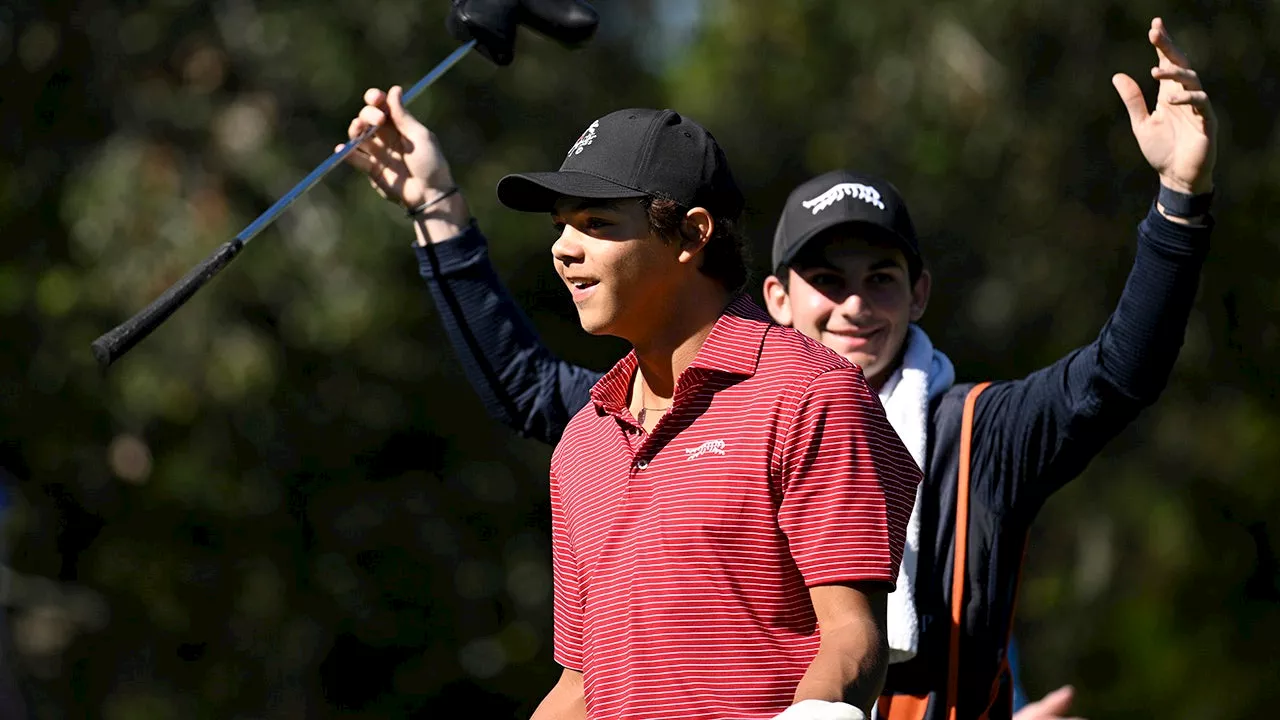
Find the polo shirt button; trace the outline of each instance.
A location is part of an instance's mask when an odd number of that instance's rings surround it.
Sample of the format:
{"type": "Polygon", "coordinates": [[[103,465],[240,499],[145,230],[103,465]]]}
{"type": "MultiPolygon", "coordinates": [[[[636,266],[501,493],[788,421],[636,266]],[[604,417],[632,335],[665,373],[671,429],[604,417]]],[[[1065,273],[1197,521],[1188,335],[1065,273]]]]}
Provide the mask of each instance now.
{"type": "Polygon", "coordinates": [[[635,467],[640,470],[645,470],[648,466],[648,462],[644,460],[640,460],[635,463],[635,467]]]}

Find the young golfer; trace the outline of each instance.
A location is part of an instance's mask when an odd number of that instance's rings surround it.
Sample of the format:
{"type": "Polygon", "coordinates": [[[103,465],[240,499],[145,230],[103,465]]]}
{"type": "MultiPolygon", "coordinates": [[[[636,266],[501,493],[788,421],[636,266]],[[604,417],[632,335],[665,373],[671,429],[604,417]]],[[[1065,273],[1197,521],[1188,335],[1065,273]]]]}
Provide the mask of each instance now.
{"type": "MultiPolygon", "coordinates": [[[[739,290],[747,275],[732,226],[744,204],[718,144],[706,129],[670,110],[628,109],[600,117],[572,144],[560,171],[507,176],[498,184],[498,197],[508,208],[549,214],[559,233],[551,254],[587,332],[624,337],[634,349],[590,388],[588,400],[568,423],[552,458],[550,483],[553,529],[555,659],[564,667],[562,677],[535,712],[535,718],[775,718],[863,718],[880,692],[887,663],[884,601],[896,578],[906,527],[921,472],[893,430],[858,368],[810,338],[778,325],[739,290]]],[[[426,234],[434,208],[451,201],[454,188],[436,184],[407,200],[426,234]]],[[[387,136],[371,142],[359,164],[372,169],[379,155],[393,156],[387,136]]],[[[353,135],[385,119],[370,105],[350,129],[353,135]]],[[[406,127],[396,88],[387,103],[397,126],[406,127]]]]}
{"type": "MultiPolygon", "coordinates": [[[[798,188],[788,200],[774,238],[774,274],[765,281],[764,296],[773,318],[819,340],[859,365],[926,477],[913,510],[898,586],[888,602],[891,666],[879,711],[891,717],[945,718],[954,706],[958,717],[1009,717],[1010,682],[1005,653],[1027,529],[1047,496],[1080,473],[1092,457],[1162,390],[1178,353],[1208,243],[1216,125],[1211,105],[1194,72],[1157,18],[1147,34],[1159,60],[1152,73],[1160,85],[1155,111],[1149,113],[1139,86],[1125,74],[1113,77],[1143,154],[1160,177],[1160,196],[1139,228],[1135,263],[1121,300],[1096,341],[1023,378],[993,384],[974,399],[966,517],[957,525],[962,415],[973,384],[956,385],[951,364],[916,324],[927,307],[931,283],[905,203],[891,185],[875,178],[842,171],[821,176],[798,188]],[[963,564],[957,564],[957,529],[966,535],[963,564]],[[957,586],[960,623],[950,621],[957,586]]],[[[598,373],[561,362],[543,344],[496,277],[481,236],[459,195],[449,195],[416,224],[420,265],[457,353],[491,414],[528,436],[555,443],[572,415],[589,402],[598,373]]],[[[393,102],[390,111],[399,135],[386,128],[388,145],[411,139],[414,150],[395,158],[369,155],[357,161],[383,193],[410,206],[453,186],[447,165],[429,132],[393,102]]],[[[1071,692],[1063,689],[1024,711],[1023,718],[1052,717],[1065,711],[1071,692]]],[[[650,227],[670,227],[672,216],[651,205],[646,210],[650,227]]],[[[387,98],[371,91],[366,116],[378,122],[387,98]]]]}

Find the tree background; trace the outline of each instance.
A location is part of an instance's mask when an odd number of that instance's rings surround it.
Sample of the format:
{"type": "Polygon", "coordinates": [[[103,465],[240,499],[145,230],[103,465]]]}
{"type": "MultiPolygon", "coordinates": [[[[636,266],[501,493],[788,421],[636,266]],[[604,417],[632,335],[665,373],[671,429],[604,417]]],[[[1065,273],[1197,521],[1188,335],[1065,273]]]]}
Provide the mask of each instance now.
{"type": "MultiPolygon", "coordinates": [[[[108,373],[96,370],[88,343],[151,299],[290,188],[339,141],[365,87],[412,82],[454,47],[442,28],[447,2],[252,0],[7,1],[0,9],[0,440],[6,567],[1,588],[12,637],[4,655],[35,718],[332,718],[526,716],[558,673],[550,657],[550,573],[545,473],[550,450],[488,421],[453,359],[415,266],[409,225],[347,168],[336,171],[247,248],[242,258],[108,373]]],[[[1145,27],[1161,14],[1202,75],[1222,121],[1214,241],[1179,363],[1165,395],[1046,507],[1032,535],[1017,627],[1031,695],[1073,682],[1084,717],[1251,718],[1274,713],[1280,637],[1280,372],[1280,235],[1273,228],[1280,163],[1277,127],[1280,9],[1275,3],[1063,0],[903,3],[737,0],[600,1],[600,35],[573,53],[526,33],[508,69],[468,57],[412,107],[440,136],[506,279],[551,346],[568,359],[604,370],[623,350],[618,342],[584,336],[550,266],[547,222],[498,208],[491,188],[507,170],[551,168],[589,120],[621,106],[677,107],[717,133],[748,196],[757,281],[765,276],[773,220],[789,188],[812,174],[845,165],[891,178],[908,199],[937,281],[925,326],[965,380],[1025,375],[1093,338],[1117,298],[1132,259],[1134,229],[1157,188],[1108,78],[1127,71],[1155,97],[1145,27]]]]}

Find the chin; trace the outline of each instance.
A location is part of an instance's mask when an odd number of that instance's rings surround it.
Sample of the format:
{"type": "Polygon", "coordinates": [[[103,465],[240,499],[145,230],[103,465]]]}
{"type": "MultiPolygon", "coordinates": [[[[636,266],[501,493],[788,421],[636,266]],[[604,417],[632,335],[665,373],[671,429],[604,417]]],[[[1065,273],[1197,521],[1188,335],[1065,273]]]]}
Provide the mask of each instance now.
{"type": "Polygon", "coordinates": [[[595,313],[579,311],[579,317],[580,325],[585,332],[594,335],[603,335],[608,334],[609,323],[606,319],[599,317],[595,313]]]}
{"type": "Polygon", "coordinates": [[[849,361],[863,370],[864,374],[871,374],[877,360],[874,356],[869,356],[862,353],[846,353],[841,355],[849,361]]]}

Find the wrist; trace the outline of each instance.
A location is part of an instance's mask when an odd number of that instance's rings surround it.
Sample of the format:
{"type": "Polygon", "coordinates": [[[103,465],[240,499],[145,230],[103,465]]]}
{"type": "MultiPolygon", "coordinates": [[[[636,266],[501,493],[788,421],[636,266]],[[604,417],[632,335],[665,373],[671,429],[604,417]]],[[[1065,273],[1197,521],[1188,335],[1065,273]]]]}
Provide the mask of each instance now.
{"type": "Polygon", "coordinates": [[[427,203],[431,203],[431,198],[439,198],[438,202],[416,215],[412,215],[416,238],[419,245],[424,246],[447,241],[460,236],[471,224],[472,220],[467,203],[459,191],[442,198],[445,193],[429,190],[427,203]]]}
{"type": "Polygon", "coordinates": [[[1214,185],[1211,175],[1188,182],[1184,179],[1177,178],[1161,174],[1159,180],[1161,186],[1177,193],[1193,196],[1212,193],[1214,189],[1214,185]]]}
{"type": "Polygon", "coordinates": [[[1161,214],[1172,221],[1186,223],[1200,223],[1209,213],[1214,195],[1212,191],[1193,193],[1184,192],[1168,185],[1162,180],[1158,193],[1156,207],[1161,214]]]}

